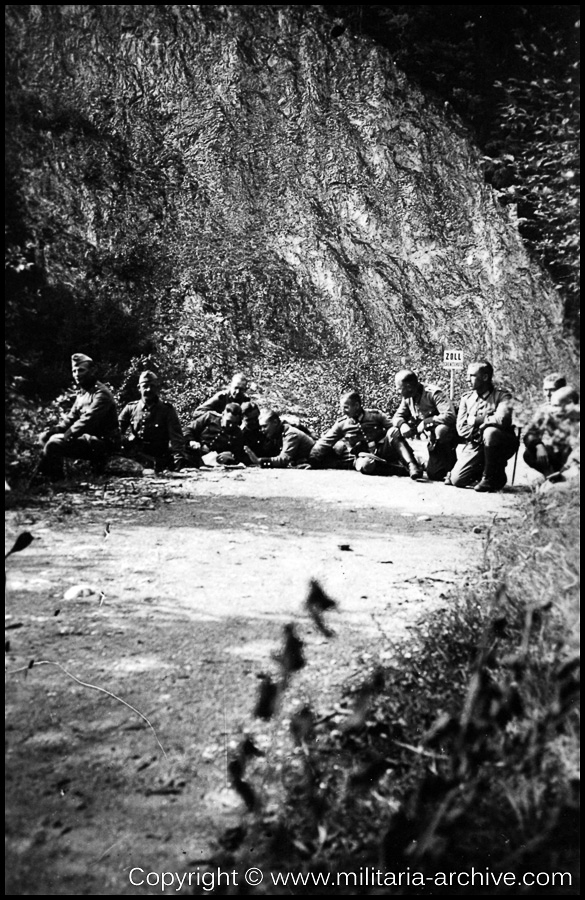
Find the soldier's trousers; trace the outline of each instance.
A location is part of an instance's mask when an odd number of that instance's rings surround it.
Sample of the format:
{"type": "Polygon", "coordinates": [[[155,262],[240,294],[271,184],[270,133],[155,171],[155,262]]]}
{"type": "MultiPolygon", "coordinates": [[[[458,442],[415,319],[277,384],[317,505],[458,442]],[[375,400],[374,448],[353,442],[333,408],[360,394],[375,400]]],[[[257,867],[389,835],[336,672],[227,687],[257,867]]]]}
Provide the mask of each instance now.
{"type": "Polygon", "coordinates": [[[519,444],[519,439],[515,432],[494,426],[484,429],[480,443],[469,442],[465,445],[457,462],[450,473],[450,480],[452,485],[458,487],[466,487],[482,478],[486,464],[486,446],[491,460],[492,461],[498,460],[498,474],[506,482],[505,473],[506,463],[517,451],[519,444]]]}

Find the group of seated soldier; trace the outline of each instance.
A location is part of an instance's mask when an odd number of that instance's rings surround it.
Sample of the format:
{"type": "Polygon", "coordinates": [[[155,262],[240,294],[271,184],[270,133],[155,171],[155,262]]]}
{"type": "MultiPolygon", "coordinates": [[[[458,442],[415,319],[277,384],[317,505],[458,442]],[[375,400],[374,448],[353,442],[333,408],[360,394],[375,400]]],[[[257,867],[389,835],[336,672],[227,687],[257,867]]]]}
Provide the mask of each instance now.
{"type": "MultiPolygon", "coordinates": [[[[273,409],[261,408],[247,395],[248,383],[244,373],[235,374],[230,384],[196,408],[187,429],[183,429],[174,406],[160,398],[159,378],[151,371],[142,371],[138,383],[140,399],[125,405],[118,419],[114,397],[108,387],[98,380],[95,362],[82,354],[72,355],[72,373],[79,392],[70,413],[57,426],[41,435],[41,473],[53,479],[63,478],[63,458],[89,459],[96,472],[103,471],[107,458],[118,453],[158,471],[215,465],[258,466],[270,468],[349,469],[368,475],[407,476],[418,481],[424,477],[458,487],[472,487],[479,492],[499,491],[505,486],[507,461],[518,452],[519,436],[512,422],[512,392],[493,384],[493,368],[487,360],[478,360],[467,367],[470,390],[463,394],[458,410],[440,385],[422,383],[415,372],[403,368],[394,379],[401,399],[393,417],[378,408],[366,408],[358,391],[345,391],[340,398],[341,416],[317,440],[297,417],[285,416],[273,409]],[[426,442],[426,453],[417,457],[412,446],[413,438],[426,442]]],[[[574,450],[579,419],[578,394],[559,373],[552,373],[544,382],[552,385],[546,409],[539,411],[524,435],[526,462],[546,477],[563,469],[574,450]],[[567,407],[571,406],[570,427],[566,425],[567,407]]]]}

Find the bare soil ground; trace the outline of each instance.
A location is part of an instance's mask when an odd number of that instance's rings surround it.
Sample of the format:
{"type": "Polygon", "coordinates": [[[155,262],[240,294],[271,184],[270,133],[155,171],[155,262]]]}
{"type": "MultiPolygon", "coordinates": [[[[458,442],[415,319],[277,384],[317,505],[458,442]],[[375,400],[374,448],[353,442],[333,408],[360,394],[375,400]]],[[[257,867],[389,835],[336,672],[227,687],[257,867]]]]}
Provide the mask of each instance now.
{"type": "Polygon", "coordinates": [[[243,817],[243,805],[226,780],[226,759],[243,734],[251,734],[272,759],[287,752],[287,715],[294,704],[308,699],[323,716],[339,704],[343,685],[365,673],[374,662],[389,660],[417,620],[448,601],[451,586],[472,576],[481,559],[486,532],[495,519],[518,517],[518,496],[532,481],[520,464],[514,487],[493,495],[403,478],[370,478],[349,472],[210,469],[183,475],[89,483],[7,512],[6,548],[25,529],[36,538],[29,548],[7,559],[7,751],[6,756],[7,894],[160,894],[162,886],[132,885],[128,875],[135,866],[147,872],[183,872],[204,866],[217,848],[218,835],[243,817]],[[253,718],[260,673],[272,671],[284,624],[293,622],[305,644],[306,666],[296,677],[276,723],[253,718]],[[339,605],[327,618],[337,636],[328,640],[316,630],[302,605],[313,577],[339,605]],[[69,588],[87,588],[66,600],[69,588]]]}

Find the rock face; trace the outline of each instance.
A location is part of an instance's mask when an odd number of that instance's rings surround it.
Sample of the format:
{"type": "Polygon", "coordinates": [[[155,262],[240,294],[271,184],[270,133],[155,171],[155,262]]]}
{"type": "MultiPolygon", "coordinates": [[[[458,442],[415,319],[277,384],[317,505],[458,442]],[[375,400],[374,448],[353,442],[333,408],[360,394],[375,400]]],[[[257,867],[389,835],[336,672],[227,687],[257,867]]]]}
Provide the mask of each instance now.
{"type": "MultiPolygon", "coordinates": [[[[499,206],[492,189],[484,184],[479,156],[457,118],[413,89],[382,47],[346,31],[338,37],[318,6],[7,6],[8,168],[18,233],[28,240],[48,285],[65,285],[98,331],[95,310],[143,321],[154,337],[148,350],[168,376],[186,377],[209,386],[228,370],[245,364],[265,378],[280,365],[302,364],[304,373],[330,372],[363,385],[385,382],[407,361],[427,378],[447,377],[441,366],[444,348],[461,348],[465,361],[486,355],[502,378],[518,390],[540,380],[541,369],[564,367],[569,349],[561,338],[562,304],[546,276],[527,259],[511,208],[499,206]]],[[[144,352],[144,344],[127,348],[127,357],[144,352]]]]}

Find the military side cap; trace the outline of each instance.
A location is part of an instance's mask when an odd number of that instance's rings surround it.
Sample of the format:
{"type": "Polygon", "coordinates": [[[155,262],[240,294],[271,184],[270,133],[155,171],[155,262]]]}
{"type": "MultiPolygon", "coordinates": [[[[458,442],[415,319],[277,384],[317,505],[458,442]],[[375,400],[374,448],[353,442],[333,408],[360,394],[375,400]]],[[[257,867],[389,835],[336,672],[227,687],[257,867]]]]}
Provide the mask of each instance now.
{"type": "Polygon", "coordinates": [[[88,356],[84,354],[80,353],[76,353],[71,356],[71,360],[72,364],[88,363],[92,365],[95,365],[94,361],[88,356]]]}
{"type": "Polygon", "coordinates": [[[158,377],[153,371],[149,370],[144,370],[146,371],[141,372],[139,378],[139,382],[151,382],[158,383],[158,377]]]}
{"type": "Polygon", "coordinates": [[[556,407],[562,407],[569,404],[579,404],[579,395],[576,389],[571,386],[565,386],[556,390],[551,396],[551,404],[556,407]]]}
{"type": "Polygon", "coordinates": [[[543,383],[543,388],[546,390],[556,390],[565,386],[567,382],[565,377],[562,373],[554,372],[545,376],[543,383]]]}

